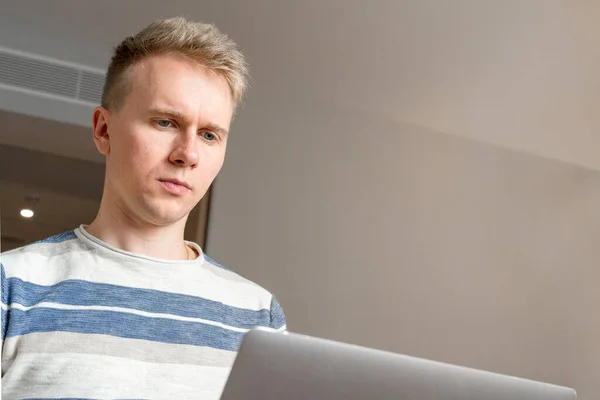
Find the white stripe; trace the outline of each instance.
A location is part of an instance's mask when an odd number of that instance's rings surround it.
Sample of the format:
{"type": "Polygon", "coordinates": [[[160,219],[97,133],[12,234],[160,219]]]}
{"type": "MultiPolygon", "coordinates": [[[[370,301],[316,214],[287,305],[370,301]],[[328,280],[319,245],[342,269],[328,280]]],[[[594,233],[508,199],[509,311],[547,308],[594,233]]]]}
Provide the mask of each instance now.
{"type": "Polygon", "coordinates": [[[171,398],[199,398],[207,400],[217,400],[220,396],[230,371],[228,367],[212,367],[192,365],[154,363],[109,356],[74,353],[27,353],[19,355],[2,378],[2,396],[8,399],[39,398],[171,398]]]}
{"type": "Polygon", "coordinates": [[[240,278],[234,279],[235,274],[223,270],[213,271],[213,267],[204,267],[199,264],[159,264],[133,259],[103,248],[97,249],[104,253],[110,253],[110,257],[88,250],[82,242],[75,240],[56,244],[43,244],[43,246],[68,246],[75,250],[62,255],[47,257],[32,251],[23,250],[3,255],[3,262],[7,278],[15,277],[38,285],[49,286],[57,284],[65,280],[80,280],[96,283],[143,289],[148,289],[194,296],[200,296],[205,299],[220,302],[225,305],[255,311],[270,309],[272,295],[268,291],[249,281],[240,278]]]}
{"type": "Polygon", "coordinates": [[[222,323],[198,318],[179,316],[171,314],[147,312],[129,308],[104,306],[87,306],[71,305],[48,302],[42,302],[32,306],[26,306],[16,303],[12,303],[9,305],[2,304],[2,309],[6,310],[15,309],[26,311],[37,308],[48,308],[66,310],[83,310],[106,311],[112,311],[138,315],[151,318],[164,318],[174,320],[189,322],[194,322],[206,324],[237,332],[245,333],[249,331],[249,329],[230,326],[222,323]]]}
{"type": "Polygon", "coordinates": [[[2,349],[2,362],[8,365],[23,354],[30,353],[52,353],[56,354],[73,353],[112,356],[134,360],[156,363],[194,365],[231,368],[238,351],[225,350],[204,346],[159,342],[135,338],[127,338],[102,334],[79,333],[55,331],[53,332],[40,332],[19,336],[6,337],[2,349]]]}

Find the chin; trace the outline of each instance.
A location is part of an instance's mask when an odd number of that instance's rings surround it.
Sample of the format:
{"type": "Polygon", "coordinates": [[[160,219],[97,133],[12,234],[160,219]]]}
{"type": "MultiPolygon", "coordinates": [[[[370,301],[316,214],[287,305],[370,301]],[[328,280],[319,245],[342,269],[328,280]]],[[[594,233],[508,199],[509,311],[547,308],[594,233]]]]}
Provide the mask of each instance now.
{"type": "Polygon", "coordinates": [[[149,218],[149,219],[154,225],[161,226],[167,226],[175,224],[186,218],[186,215],[166,215],[162,214],[160,215],[154,215],[149,218]]]}
{"type": "Polygon", "coordinates": [[[146,219],[150,221],[154,224],[159,226],[170,225],[178,222],[187,217],[190,211],[189,210],[177,207],[169,207],[162,205],[158,207],[150,207],[145,210],[146,219]]]}

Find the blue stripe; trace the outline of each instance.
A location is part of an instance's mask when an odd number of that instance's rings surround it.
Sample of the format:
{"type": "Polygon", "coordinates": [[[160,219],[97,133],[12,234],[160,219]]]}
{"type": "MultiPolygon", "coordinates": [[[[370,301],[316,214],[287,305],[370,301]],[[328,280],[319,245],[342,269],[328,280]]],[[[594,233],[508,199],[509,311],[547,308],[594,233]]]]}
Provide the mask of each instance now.
{"type": "MultiPolygon", "coordinates": [[[[8,290],[7,281],[5,273],[4,266],[0,262],[0,278],[1,284],[0,288],[1,292],[1,300],[3,304],[7,304],[8,294],[8,290]]],[[[0,327],[1,331],[0,332],[2,340],[4,340],[8,323],[7,319],[8,315],[4,309],[2,309],[0,327]]]]}
{"type": "Polygon", "coordinates": [[[2,308],[1,313],[1,314],[2,325],[1,330],[2,328],[1,337],[3,341],[6,337],[8,325],[8,312],[2,308]]]}
{"type": "Polygon", "coordinates": [[[1,299],[2,303],[7,304],[8,294],[8,284],[6,276],[4,267],[2,263],[0,263],[0,278],[1,284],[0,288],[1,292],[1,299]]]}
{"type": "Polygon", "coordinates": [[[222,323],[230,326],[249,329],[259,326],[270,326],[271,317],[269,310],[251,310],[229,306],[222,303],[195,296],[164,292],[156,290],[135,288],[77,280],[67,280],[51,286],[43,286],[24,281],[19,278],[8,278],[8,285],[10,289],[7,304],[17,303],[27,307],[35,305],[41,302],[52,302],[61,304],[83,306],[102,306],[127,308],[156,313],[162,313],[195,318],[199,318],[222,323]]]}
{"type": "Polygon", "coordinates": [[[180,321],[163,318],[152,318],[122,312],[89,310],[63,310],[47,308],[35,308],[26,311],[15,309],[10,310],[10,324],[8,328],[7,337],[18,336],[38,332],[54,332],[58,331],[88,334],[101,334],[119,337],[177,344],[185,344],[209,347],[222,350],[237,351],[245,333],[236,332],[218,327],[195,322],[180,321]]]}
{"type": "Polygon", "coordinates": [[[230,271],[231,271],[230,269],[217,262],[216,261],[205,254],[204,256],[205,260],[214,265],[225,270],[230,271]]]}
{"type": "Polygon", "coordinates": [[[77,239],[76,233],[72,230],[70,231],[64,232],[60,234],[35,242],[36,243],[60,243],[68,240],[77,239]]]}
{"type": "Polygon", "coordinates": [[[273,295],[271,303],[270,323],[270,327],[275,329],[279,329],[286,325],[286,320],[285,315],[282,308],[276,298],[273,295]]]}

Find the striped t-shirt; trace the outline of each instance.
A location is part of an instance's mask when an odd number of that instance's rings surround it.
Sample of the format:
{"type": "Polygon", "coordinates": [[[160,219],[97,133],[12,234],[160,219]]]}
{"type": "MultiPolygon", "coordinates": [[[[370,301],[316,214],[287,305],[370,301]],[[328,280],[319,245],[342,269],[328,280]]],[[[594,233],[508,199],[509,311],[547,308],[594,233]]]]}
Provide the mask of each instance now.
{"type": "Polygon", "coordinates": [[[198,245],[189,242],[201,255],[192,261],[166,261],[129,253],[110,246],[87,233],[82,225],[77,229],[1,254],[2,346],[2,396],[5,400],[31,398],[47,399],[68,398],[101,399],[219,399],[244,334],[251,328],[262,327],[278,330],[285,330],[285,317],[276,299],[266,290],[223,267],[204,255],[198,245]]]}

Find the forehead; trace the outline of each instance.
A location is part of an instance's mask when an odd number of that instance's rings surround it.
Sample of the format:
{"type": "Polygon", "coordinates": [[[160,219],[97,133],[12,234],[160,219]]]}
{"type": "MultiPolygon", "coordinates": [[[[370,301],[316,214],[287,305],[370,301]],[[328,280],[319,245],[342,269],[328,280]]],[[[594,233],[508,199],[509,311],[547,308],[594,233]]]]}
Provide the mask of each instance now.
{"type": "MultiPolygon", "coordinates": [[[[131,91],[127,103],[134,108],[139,110],[147,108],[170,108],[194,118],[201,114],[222,120],[226,119],[228,124],[233,112],[234,105],[229,86],[223,77],[195,62],[181,56],[171,55],[150,56],[136,64],[131,71],[131,91]]],[[[226,121],[218,121],[222,124],[226,121]]]]}

